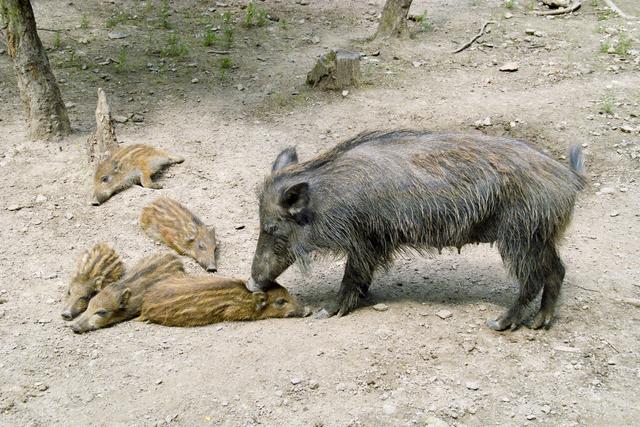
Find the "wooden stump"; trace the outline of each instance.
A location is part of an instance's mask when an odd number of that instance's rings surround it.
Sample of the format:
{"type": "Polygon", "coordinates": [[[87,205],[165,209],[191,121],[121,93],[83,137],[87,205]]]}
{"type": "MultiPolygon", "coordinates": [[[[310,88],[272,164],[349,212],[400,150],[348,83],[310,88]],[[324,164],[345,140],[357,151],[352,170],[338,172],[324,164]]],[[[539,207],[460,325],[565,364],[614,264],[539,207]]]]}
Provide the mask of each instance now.
{"type": "Polygon", "coordinates": [[[118,142],[116,137],[115,130],[111,116],[111,111],[104,90],[98,88],[97,92],[98,96],[98,100],[95,113],[96,123],[96,130],[88,139],[86,145],[88,159],[89,163],[99,162],[105,158],[109,157],[118,147],[118,142]]]}
{"type": "Polygon", "coordinates": [[[387,0],[384,6],[380,21],[376,33],[376,37],[380,36],[385,37],[391,36],[394,37],[406,36],[408,32],[407,22],[407,17],[412,1],[413,0],[387,0]]]}
{"type": "Polygon", "coordinates": [[[340,49],[334,49],[320,57],[313,69],[308,73],[306,82],[313,87],[330,90],[340,90],[350,86],[357,85],[361,77],[360,70],[360,57],[359,53],[355,53],[340,49]]]}

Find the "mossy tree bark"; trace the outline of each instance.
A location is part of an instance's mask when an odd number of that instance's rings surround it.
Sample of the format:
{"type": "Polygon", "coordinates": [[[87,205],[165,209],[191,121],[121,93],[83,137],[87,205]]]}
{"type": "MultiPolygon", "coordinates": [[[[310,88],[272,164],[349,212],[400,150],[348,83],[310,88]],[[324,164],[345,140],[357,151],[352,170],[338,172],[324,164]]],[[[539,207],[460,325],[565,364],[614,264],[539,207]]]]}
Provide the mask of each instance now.
{"type": "Polygon", "coordinates": [[[406,35],[408,31],[407,22],[407,17],[412,1],[413,0],[387,0],[384,7],[376,34],[376,37],[380,36],[384,37],[389,36],[397,37],[406,35]]]}
{"type": "Polygon", "coordinates": [[[0,16],[6,27],[7,51],[13,61],[18,83],[19,92],[25,108],[30,132],[30,136],[32,140],[58,139],[70,133],[70,124],[66,109],[46,54],[36,29],[36,24],[32,8],[29,0],[0,0],[0,16]]]}

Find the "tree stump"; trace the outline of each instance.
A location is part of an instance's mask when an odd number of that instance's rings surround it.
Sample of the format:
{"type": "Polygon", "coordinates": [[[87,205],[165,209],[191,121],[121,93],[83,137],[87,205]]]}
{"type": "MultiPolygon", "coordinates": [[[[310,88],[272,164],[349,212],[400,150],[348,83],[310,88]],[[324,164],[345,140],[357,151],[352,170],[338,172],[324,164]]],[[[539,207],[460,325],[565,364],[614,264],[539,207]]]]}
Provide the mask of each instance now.
{"type": "Polygon", "coordinates": [[[375,37],[381,36],[386,37],[390,36],[397,37],[406,35],[408,32],[407,22],[407,17],[412,1],[413,0],[387,0],[384,7],[375,37]]]}
{"type": "Polygon", "coordinates": [[[313,87],[330,90],[340,90],[347,87],[357,85],[361,77],[360,70],[360,57],[359,53],[355,53],[340,49],[334,49],[320,57],[313,69],[308,73],[306,82],[313,87]]]}
{"type": "Polygon", "coordinates": [[[105,158],[109,157],[118,147],[118,142],[116,137],[115,130],[111,116],[111,111],[104,90],[97,88],[98,99],[95,113],[96,123],[96,130],[88,139],[86,145],[88,159],[89,163],[99,162],[105,158]]]}
{"type": "Polygon", "coordinates": [[[0,0],[0,15],[6,25],[7,51],[13,62],[20,95],[26,111],[31,140],[58,139],[70,134],[71,129],[67,112],[54,76],[51,70],[48,58],[36,30],[36,24],[32,8],[29,0],[0,0]]]}

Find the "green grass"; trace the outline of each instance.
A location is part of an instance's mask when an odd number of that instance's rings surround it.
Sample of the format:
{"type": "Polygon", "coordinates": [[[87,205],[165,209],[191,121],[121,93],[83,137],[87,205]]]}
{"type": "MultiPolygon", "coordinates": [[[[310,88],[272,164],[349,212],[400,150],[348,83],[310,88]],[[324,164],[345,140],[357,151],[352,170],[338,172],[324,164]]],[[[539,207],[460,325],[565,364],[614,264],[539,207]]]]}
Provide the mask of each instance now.
{"type": "Polygon", "coordinates": [[[218,39],[218,38],[215,33],[211,28],[208,28],[205,33],[203,41],[203,45],[206,47],[212,46],[218,39]]]}
{"type": "Polygon", "coordinates": [[[232,27],[227,27],[223,29],[223,36],[222,40],[223,46],[226,49],[231,49],[232,45],[233,45],[234,35],[234,31],[232,27]]]}
{"type": "Polygon", "coordinates": [[[614,99],[613,94],[609,93],[604,96],[601,107],[601,111],[607,114],[612,115],[613,115],[614,111],[614,99]]]}
{"type": "Polygon", "coordinates": [[[173,33],[168,36],[165,46],[161,49],[161,53],[163,56],[174,57],[181,57],[186,56],[189,52],[188,46],[182,41],[178,34],[173,33]]]}
{"type": "Polygon", "coordinates": [[[243,25],[248,28],[265,26],[268,22],[268,14],[266,10],[262,9],[257,9],[255,5],[254,1],[250,1],[247,6],[243,22],[243,25]]]}
{"type": "Polygon", "coordinates": [[[62,45],[60,32],[56,32],[55,34],[54,41],[53,45],[54,49],[58,50],[61,48],[61,44],[62,45]]]}
{"type": "Polygon", "coordinates": [[[128,53],[126,49],[122,48],[119,52],[117,61],[114,66],[116,73],[123,73],[127,71],[129,71],[128,60],[128,53]]]}
{"type": "Polygon", "coordinates": [[[418,15],[413,18],[415,22],[419,23],[423,32],[427,32],[431,31],[433,27],[431,22],[428,19],[427,12],[426,10],[420,15],[418,15]]]}
{"type": "Polygon", "coordinates": [[[608,42],[610,41],[603,41],[600,46],[600,52],[605,54],[608,53],[609,50],[611,46],[612,45],[608,42]]]}
{"type": "Polygon", "coordinates": [[[622,56],[627,56],[628,54],[629,49],[631,46],[631,39],[626,33],[622,32],[619,35],[619,37],[618,42],[615,48],[615,53],[622,56]]]}
{"type": "Polygon", "coordinates": [[[88,19],[87,15],[83,13],[81,18],[80,27],[82,29],[88,29],[90,24],[88,19]]]}
{"type": "Polygon", "coordinates": [[[509,9],[513,9],[515,5],[515,0],[505,0],[504,5],[505,8],[509,9]]]}
{"type": "Polygon", "coordinates": [[[220,59],[220,63],[219,65],[221,78],[225,78],[226,76],[227,71],[228,71],[232,68],[233,64],[233,62],[231,58],[227,57],[224,57],[220,59]]]}
{"type": "Polygon", "coordinates": [[[136,16],[132,15],[125,11],[119,11],[107,18],[106,25],[105,23],[106,28],[111,29],[115,28],[117,25],[131,21],[134,21],[138,19],[136,16]]]}
{"type": "Polygon", "coordinates": [[[171,22],[168,20],[171,14],[169,6],[169,0],[163,0],[159,13],[158,20],[159,18],[159,27],[165,29],[171,29],[172,27],[171,22]]]}
{"type": "Polygon", "coordinates": [[[287,30],[288,28],[288,23],[286,19],[282,18],[281,18],[279,22],[279,27],[283,30],[287,30]]]}

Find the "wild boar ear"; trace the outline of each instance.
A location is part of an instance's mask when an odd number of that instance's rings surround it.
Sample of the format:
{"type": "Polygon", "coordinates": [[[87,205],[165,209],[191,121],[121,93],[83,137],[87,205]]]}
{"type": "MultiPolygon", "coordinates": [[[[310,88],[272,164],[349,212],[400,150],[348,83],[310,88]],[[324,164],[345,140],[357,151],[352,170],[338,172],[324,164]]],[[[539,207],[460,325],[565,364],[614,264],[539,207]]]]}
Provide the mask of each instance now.
{"type": "Polygon", "coordinates": [[[126,308],[126,306],[129,300],[131,293],[130,289],[129,288],[125,288],[121,293],[119,297],[119,303],[120,309],[122,309],[126,308]]]}
{"type": "Polygon", "coordinates": [[[297,153],[295,147],[288,147],[279,154],[274,162],[272,166],[272,174],[279,170],[285,167],[298,162],[297,153]]]}
{"type": "Polygon", "coordinates": [[[297,184],[292,185],[282,192],[279,202],[282,207],[288,210],[292,215],[299,212],[307,207],[309,203],[309,185],[305,181],[297,184]]]}
{"type": "Polygon", "coordinates": [[[260,311],[266,307],[267,303],[267,297],[265,293],[261,291],[260,291],[252,293],[252,297],[257,311],[260,311]]]}

